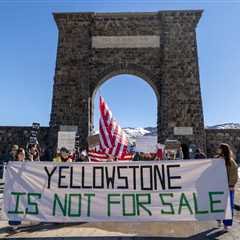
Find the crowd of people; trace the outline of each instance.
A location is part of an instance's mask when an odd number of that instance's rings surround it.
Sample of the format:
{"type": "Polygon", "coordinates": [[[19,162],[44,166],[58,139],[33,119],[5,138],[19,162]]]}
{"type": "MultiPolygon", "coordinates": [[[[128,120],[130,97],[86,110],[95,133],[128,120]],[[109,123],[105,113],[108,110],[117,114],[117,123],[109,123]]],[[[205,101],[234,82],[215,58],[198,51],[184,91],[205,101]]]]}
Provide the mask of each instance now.
{"type": "MultiPolygon", "coordinates": [[[[65,162],[91,162],[91,156],[90,151],[98,154],[103,154],[103,152],[99,150],[93,149],[89,150],[89,152],[85,150],[75,151],[71,151],[65,147],[62,147],[56,154],[52,154],[50,150],[44,148],[40,148],[39,144],[27,144],[26,148],[20,147],[17,145],[13,145],[10,150],[10,151],[4,154],[0,155],[0,164],[6,163],[10,161],[42,161],[65,162]]],[[[166,160],[178,160],[189,159],[184,156],[181,146],[178,150],[172,150],[166,149],[162,151],[154,153],[150,152],[133,152],[129,154],[127,160],[134,161],[143,161],[166,160]]],[[[206,159],[207,157],[205,153],[198,147],[193,154],[192,159],[206,159]]],[[[109,161],[118,161],[123,159],[116,157],[106,154],[105,158],[107,157],[109,161]]],[[[231,151],[230,148],[229,146],[229,151],[231,151]]]]}
{"type": "Polygon", "coordinates": [[[26,147],[26,148],[21,147],[17,145],[13,145],[10,150],[9,152],[3,153],[0,157],[1,164],[2,163],[6,163],[10,161],[26,161],[24,160],[33,161],[51,161],[51,155],[50,151],[44,148],[40,148],[38,144],[28,144],[26,147]]]}
{"type": "MultiPolygon", "coordinates": [[[[85,150],[80,151],[77,153],[71,151],[64,147],[63,146],[55,156],[48,150],[40,148],[38,144],[29,144],[26,148],[20,147],[17,145],[13,145],[8,153],[2,154],[0,157],[0,163],[6,163],[10,161],[43,161],[66,162],[87,162],[92,160],[88,155],[88,152],[85,150]]],[[[179,160],[184,159],[183,153],[180,149],[176,154],[170,151],[160,154],[160,156],[158,152],[154,153],[148,152],[149,153],[140,152],[136,152],[132,153],[132,158],[129,160],[136,161],[141,161],[164,160],[179,160]]],[[[195,155],[194,159],[203,159],[207,156],[199,149],[197,149],[195,155]]],[[[109,160],[113,161],[117,161],[119,159],[116,157],[109,156],[109,160]]]]}
{"type": "Polygon", "coordinates": [[[7,163],[10,161],[45,161],[64,162],[85,161],[87,161],[87,155],[82,153],[77,156],[76,153],[73,153],[63,146],[58,153],[54,156],[53,155],[50,150],[42,148],[40,148],[38,144],[28,144],[26,148],[20,147],[17,145],[13,145],[10,150],[9,152],[5,153],[0,156],[0,161],[3,165],[3,163],[7,163]]]}
{"type": "MultiPolygon", "coordinates": [[[[2,155],[0,159],[2,163],[6,163],[10,161],[50,161],[53,159],[53,162],[59,163],[62,162],[89,162],[87,151],[81,151],[80,154],[73,153],[66,148],[62,147],[57,155],[52,159],[48,151],[42,149],[36,144],[29,144],[25,149],[17,145],[13,145],[10,151],[6,154],[2,155]]],[[[238,180],[238,166],[234,158],[234,156],[228,144],[222,143],[219,147],[217,151],[217,155],[215,157],[224,159],[226,167],[230,194],[230,199],[232,211],[233,214],[234,202],[234,192],[235,186],[238,180]]],[[[139,161],[158,160],[158,153],[138,153],[138,152],[133,155],[132,161],[139,161]]],[[[195,159],[203,159],[207,157],[200,149],[196,149],[195,154],[195,159]]],[[[232,225],[232,219],[228,219],[223,221],[224,228],[226,229],[232,225]]],[[[174,155],[175,159],[183,159],[183,156],[180,150],[180,152],[174,155]]],[[[9,224],[14,225],[18,225],[20,222],[9,222],[9,224]]],[[[172,157],[165,154],[163,159],[167,159],[172,157]]],[[[219,227],[223,222],[219,221],[218,220],[219,227]]],[[[116,161],[116,158],[112,158],[112,161],[116,161]]]]}

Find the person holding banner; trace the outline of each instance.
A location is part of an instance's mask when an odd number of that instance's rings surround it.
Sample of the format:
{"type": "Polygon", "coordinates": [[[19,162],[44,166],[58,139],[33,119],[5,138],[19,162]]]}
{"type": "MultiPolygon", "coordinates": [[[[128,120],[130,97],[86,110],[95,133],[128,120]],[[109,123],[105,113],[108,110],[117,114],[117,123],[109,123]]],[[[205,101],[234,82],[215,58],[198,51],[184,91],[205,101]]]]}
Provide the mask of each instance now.
{"type": "Polygon", "coordinates": [[[140,153],[138,152],[136,152],[133,158],[133,161],[140,161],[140,153]]]}
{"type": "Polygon", "coordinates": [[[194,160],[195,159],[206,159],[207,158],[206,155],[202,152],[200,148],[197,148],[195,152],[194,160]]]}
{"type": "MultiPolygon", "coordinates": [[[[19,148],[16,154],[16,159],[14,160],[19,161],[25,161],[25,150],[23,148],[19,148]]],[[[12,230],[15,230],[13,231],[17,230],[18,227],[21,223],[21,221],[9,221],[8,224],[12,226],[12,230]]]]}
{"type": "Polygon", "coordinates": [[[88,162],[89,160],[88,159],[87,152],[88,151],[84,150],[82,151],[81,151],[79,159],[80,162],[88,162]]]}
{"type": "MultiPolygon", "coordinates": [[[[238,180],[238,166],[233,157],[233,154],[228,144],[223,143],[221,144],[220,145],[218,151],[218,157],[220,157],[224,158],[227,172],[228,182],[230,194],[230,201],[231,205],[232,215],[233,217],[234,201],[234,188],[238,180]]],[[[227,220],[223,220],[224,228],[226,230],[228,230],[228,226],[232,226],[232,219],[225,219],[227,220]]],[[[221,221],[218,221],[219,226],[220,228],[221,222],[221,221]]]]}
{"type": "Polygon", "coordinates": [[[72,157],[71,159],[70,153],[68,149],[64,147],[63,146],[60,150],[60,152],[59,156],[56,157],[52,160],[55,162],[72,162],[72,157]]]}

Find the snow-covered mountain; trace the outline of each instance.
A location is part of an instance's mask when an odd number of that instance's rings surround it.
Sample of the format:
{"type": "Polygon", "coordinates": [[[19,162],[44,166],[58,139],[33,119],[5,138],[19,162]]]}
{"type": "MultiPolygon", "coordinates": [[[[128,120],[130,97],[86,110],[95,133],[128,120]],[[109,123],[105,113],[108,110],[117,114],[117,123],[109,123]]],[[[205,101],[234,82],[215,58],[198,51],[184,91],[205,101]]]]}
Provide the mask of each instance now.
{"type": "Polygon", "coordinates": [[[136,137],[145,135],[150,133],[150,131],[146,129],[139,127],[141,128],[123,128],[125,132],[126,132],[129,137],[136,137]]]}
{"type": "MultiPolygon", "coordinates": [[[[134,141],[136,137],[141,136],[157,136],[157,127],[148,127],[144,128],[140,127],[135,128],[131,127],[125,127],[127,128],[123,128],[127,134],[130,140],[134,141]]],[[[225,124],[221,124],[212,126],[208,126],[205,128],[212,129],[240,129],[240,123],[223,123],[225,124]]]]}
{"type": "Polygon", "coordinates": [[[206,127],[209,129],[240,129],[240,123],[225,123],[223,124],[222,124],[211,126],[206,127]]]}
{"type": "MultiPolygon", "coordinates": [[[[127,128],[123,128],[129,137],[130,139],[134,139],[139,136],[156,136],[157,134],[157,127],[152,127],[140,128],[142,127],[135,128],[129,127],[127,128]]],[[[205,128],[212,129],[240,129],[240,123],[223,123],[225,124],[221,124],[212,126],[208,126],[205,128]]]]}
{"type": "Polygon", "coordinates": [[[157,127],[152,127],[140,128],[142,127],[136,128],[129,127],[127,128],[123,128],[128,136],[130,140],[130,142],[135,140],[137,138],[135,137],[144,136],[156,136],[157,134],[157,127]]]}

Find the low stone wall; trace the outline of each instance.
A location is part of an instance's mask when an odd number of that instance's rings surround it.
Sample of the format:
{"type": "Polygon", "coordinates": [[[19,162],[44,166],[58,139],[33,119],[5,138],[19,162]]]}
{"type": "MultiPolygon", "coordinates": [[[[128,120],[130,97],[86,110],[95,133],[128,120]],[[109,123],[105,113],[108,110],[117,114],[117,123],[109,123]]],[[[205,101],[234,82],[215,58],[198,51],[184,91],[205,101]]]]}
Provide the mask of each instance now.
{"type": "Polygon", "coordinates": [[[239,162],[240,164],[240,129],[205,129],[206,135],[207,155],[211,157],[214,157],[212,156],[216,155],[216,151],[220,143],[228,143],[231,147],[239,162]]]}
{"type": "MultiPolygon", "coordinates": [[[[11,146],[11,145],[16,144],[22,147],[26,147],[26,145],[29,140],[30,133],[31,131],[31,127],[25,127],[5,126],[0,126],[0,154],[4,152],[8,151],[11,146]]],[[[38,140],[41,146],[45,147],[48,146],[48,137],[49,127],[42,127],[39,129],[38,136],[38,140]]]]}

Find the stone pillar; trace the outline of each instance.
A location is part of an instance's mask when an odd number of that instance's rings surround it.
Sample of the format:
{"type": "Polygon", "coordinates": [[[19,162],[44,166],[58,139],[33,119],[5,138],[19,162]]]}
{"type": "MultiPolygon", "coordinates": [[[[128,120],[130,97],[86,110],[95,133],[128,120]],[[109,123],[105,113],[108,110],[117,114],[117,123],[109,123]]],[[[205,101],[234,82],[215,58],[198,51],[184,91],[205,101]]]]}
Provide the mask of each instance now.
{"type": "Polygon", "coordinates": [[[56,69],[54,83],[54,88],[50,126],[56,132],[59,125],[79,125],[80,141],[81,147],[87,147],[86,139],[91,129],[93,116],[92,101],[92,95],[102,78],[108,76],[121,66],[119,73],[144,73],[151,83],[158,94],[158,135],[161,142],[169,138],[179,139],[186,144],[193,143],[205,150],[205,138],[198,66],[195,28],[201,16],[201,11],[162,11],[158,13],[116,13],[104,14],[84,13],[54,14],[59,31],[59,36],[56,69]],[[174,136],[174,127],[191,127],[194,135],[182,136],[174,136]],[[135,45],[125,40],[136,39],[135,45]],[[92,38],[94,43],[92,49],[92,38]]]}
{"type": "Polygon", "coordinates": [[[56,147],[56,133],[60,125],[74,125],[79,127],[80,141],[80,145],[83,149],[87,147],[87,138],[89,131],[89,118],[88,120],[90,106],[89,101],[90,64],[91,48],[91,25],[92,13],[73,14],[69,15],[63,13],[53,14],[58,27],[59,35],[56,66],[53,92],[52,109],[50,122],[50,126],[52,130],[51,139],[56,147]]]}
{"type": "Polygon", "coordinates": [[[161,97],[161,103],[159,111],[161,116],[161,124],[159,131],[160,140],[163,140],[167,138],[177,139],[188,144],[193,143],[202,148],[205,149],[205,137],[204,126],[200,88],[197,49],[195,28],[201,16],[201,11],[181,12],[171,12],[165,11],[167,12],[159,12],[161,23],[161,48],[162,53],[161,66],[161,78],[162,82],[161,97]],[[183,136],[174,136],[174,127],[193,127],[193,135],[183,136]]]}

